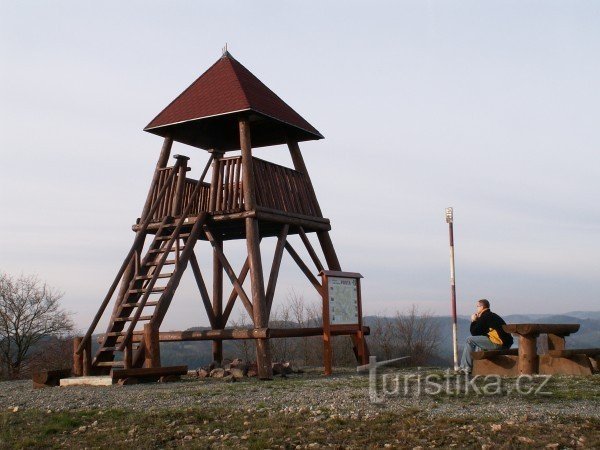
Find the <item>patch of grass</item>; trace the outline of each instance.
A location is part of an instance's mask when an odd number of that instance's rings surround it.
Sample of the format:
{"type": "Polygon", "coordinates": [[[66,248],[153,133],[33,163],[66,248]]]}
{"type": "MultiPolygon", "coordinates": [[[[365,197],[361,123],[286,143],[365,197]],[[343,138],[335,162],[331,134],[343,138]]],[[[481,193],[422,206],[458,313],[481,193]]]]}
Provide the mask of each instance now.
{"type": "Polygon", "coordinates": [[[241,448],[256,449],[280,446],[291,448],[313,444],[319,447],[330,445],[341,447],[375,448],[390,444],[395,447],[474,447],[502,445],[507,447],[540,446],[557,443],[560,447],[600,447],[600,421],[596,419],[571,417],[557,418],[551,427],[544,421],[528,420],[513,422],[491,417],[429,418],[419,409],[410,409],[400,413],[382,413],[368,418],[354,419],[329,416],[331,411],[323,410],[318,416],[311,414],[269,412],[259,409],[249,415],[239,410],[220,408],[194,408],[145,412],[123,411],[117,410],[47,413],[40,411],[6,412],[0,413],[0,448],[105,448],[109,443],[112,448],[162,448],[181,447],[241,448]]]}

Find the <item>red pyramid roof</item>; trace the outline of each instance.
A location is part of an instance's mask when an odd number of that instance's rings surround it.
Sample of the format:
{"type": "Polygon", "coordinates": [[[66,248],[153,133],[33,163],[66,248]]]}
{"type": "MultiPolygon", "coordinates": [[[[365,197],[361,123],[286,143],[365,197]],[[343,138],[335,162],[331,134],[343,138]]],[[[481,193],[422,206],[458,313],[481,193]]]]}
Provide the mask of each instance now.
{"type": "Polygon", "coordinates": [[[239,138],[237,130],[237,116],[242,112],[250,115],[252,142],[254,147],[284,143],[289,139],[300,141],[324,138],[319,132],[226,51],[223,56],[176,98],[146,126],[145,131],[164,136],[170,135],[174,140],[202,148],[215,148],[225,150],[239,149],[239,138]]]}

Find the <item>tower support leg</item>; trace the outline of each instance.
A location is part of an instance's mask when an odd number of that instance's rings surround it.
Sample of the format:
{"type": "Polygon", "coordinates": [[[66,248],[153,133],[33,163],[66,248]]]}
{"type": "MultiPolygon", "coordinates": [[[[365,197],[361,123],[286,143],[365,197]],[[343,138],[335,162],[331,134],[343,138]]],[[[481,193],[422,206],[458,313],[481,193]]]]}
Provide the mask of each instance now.
{"type": "MultiPolygon", "coordinates": [[[[255,328],[264,328],[268,327],[268,316],[260,249],[258,221],[253,218],[246,218],[246,237],[250,266],[251,286],[253,309],[253,320],[255,328]]],[[[272,361],[270,343],[268,339],[257,339],[256,343],[258,374],[259,379],[272,379],[272,361]]]]}
{"type": "MultiPolygon", "coordinates": [[[[223,284],[223,266],[219,259],[217,254],[213,251],[213,311],[217,327],[219,328],[223,327],[222,320],[223,284]]],[[[214,340],[212,343],[212,360],[222,364],[223,356],[223,340],[214,340]]],[[[219,241],[217,244],[222,251],[223,248],[223,242],[219,241]]]]}
{"type": "Polygon", "coordinates": [[[329,270],[335,270],[340,271],[342,270],[334,247],[330,236],[328,231],[320,231],[316,233],[328,266],[329,270]]]}
{"type": "Polygon", "coordinates": [[[159,337],[158,330],[150,322],[144,325],[143,331],[145,351],[145,366],[148,368],[153,368],[160,367],[160,350],[159,337]]]}

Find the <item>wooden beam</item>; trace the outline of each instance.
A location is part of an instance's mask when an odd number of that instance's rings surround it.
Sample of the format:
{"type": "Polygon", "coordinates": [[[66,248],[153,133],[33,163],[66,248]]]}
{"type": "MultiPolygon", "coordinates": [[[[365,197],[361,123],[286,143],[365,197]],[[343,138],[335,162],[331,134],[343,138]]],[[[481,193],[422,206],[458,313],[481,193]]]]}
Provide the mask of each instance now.
{"type": "MultiPolygon", "coordinates": [[[[246,241],[250,265],[251,286],[254,327],[268,327],[268,316],[264,286],[260,248],[260,236],[257,219],[247,217],[245,221],[246,231],[246,241]]],[[[256,196],[251,144],[250,123],[247,116],[241,116],[239,120],[240,145],[242,160],[242,176],[244,196],[244,207],[246,211],[254,210],[256,205],[256,196]]],[[[256,346],[258,373],[259,379],[272,379],[272,374],[270,343],[265,340],[256,340],[256,346]]]]}
{"type": "Polygon", "coordinates": [[[206,285],[202,276],[198,261],[196,256],[193,250],[190,259],[190,263],[204,306],[210,323],[212,328],[217,328],[217,323],[211,304],[209,296],[206,285]]]}
{"type": "Polygon", "coordinates": [[[251,147],[250,125],[248,117],[240,117],[239,122],[240,144],[242,160],[242,185],[244,196],[244,210],[249,211],[254,210],[256,205],[254,174],[251,147]]]}
{"type": "MultiPolygon", "coordinates": [[[[223,265],[218,257],[217,252],[213,252],[213,301],[212,308],[215,319],[216,326],[212,328],[222,328],[223,296],[223,265]]],[[[222,342],[218,341],[213,341],[212,348],[212,354],[213,361],[221,363],[223,358],[223,353],[222,342]]],[[[214,243],[219,248],[219,252],[223,254],[223,241],[220,239],[214,243]]]]}
{"type": "MultiPolygon", "coordinates": [[[[323,327],[311,327],[309,328],[274,328],[224,329],[212,330],[180,331],[158,332],[159,342],[178,342],[212,340],[236,340],[259,339],[301,337],[318,336],[323,334],[323,327]]],[[[350,326],[346,328],[337,328],[331,331],[331,334],[335,336],[342,335],[351,335],[357,333],[357,326],[350,326]]],[[[143,342],[144,337],[142,332],[133,335],[132,342],[137,343],[143,342]]],[[[370,328],[364,325],[362,328],[364,335],[370,335],[370,328]]]]}
{"type": "Polygon", "coordinates": [[[179,167],[174,196],[172,205],[170,205],[172,214],[168,214],[174,216],[179,216],[181,213],[181,208],[186,180],[187,164],[189,157],[184,156],[180,155],[174,155],[181,163],[179,167]]]}
{"type": "MultiPolygon", "coordinates": [[[[233,287],[227,303],[222,316],[222,327],[226,326],[227,323],[238,295],[237,290],[233,287]]],[[[238,277],[237,278],[239,284],[242,286],[249,271],[249,259],[247,256],[246,259],[238,277]]]]}
{"type": "Polygon", "coordinates": [[[161,342],[198,341],[203,340],[219,340],[252,339],[265,339],[269,337],[269,328],[256,328],[254,329],[226,329],[210,330],[188,331],[183,331],[163,332],[159,333],[159,338],[161,342]]]}
{"type": "Polygon", "coordinates": [[[289,229],[289,225],[285,224],[282,228],[279,234],[275,250],[270,274],[266,292],[267,313],[270,317],[270,312],[272,307],[278,275],[282,259],[283,252],[289,229]]]}
{"type": "Polygon", "coordinates": [[[308,279],[321,295],[322,292],[322,286],[313,274],[290,244],[286,240],[285,248],[308,279]]]}
{"type": "Polygon", "coordinates": [[[204,225],[204,231],[207,237],[219,259],[222,264],[225,271],[237,292],[245,307],[250,316],[253,317],[253,306],[240,283],[239,282],[230,264],[224,254],[218,247],[214,236],[208,227],[204,225]]]}
{"type": "Polygon", "coordinates": [[[317,236],[321,245],[322,250],[324,255],[329,269],[334,270],[341,271],[342,269],[334,247],[329,233],[328,231],[317,231],[317,236]]]}
{"type": "Polygon", "coordinates": [[[145,347],[145,366],[148,368],[155,368],[160,367],[160,355],[159,334],[157,329],[150,323],[144,324],[143,332],[145,347]]]}
{"type": "Polygon", "coordinates": [[[318,272],[321,272],[324,268],[319,259],[305,232],[303,228],[299,226],[299,232],[301,239],[305,246],[308,252],[316,267],[318,272]]]}
{"type": "Polygon", "coordinates": [[[83,354],[77,354],[77,350],[80,344],[83,339],[82,337],[73,337],[73,364],[72,371],[74,376],[83,376],[83,354]]]}

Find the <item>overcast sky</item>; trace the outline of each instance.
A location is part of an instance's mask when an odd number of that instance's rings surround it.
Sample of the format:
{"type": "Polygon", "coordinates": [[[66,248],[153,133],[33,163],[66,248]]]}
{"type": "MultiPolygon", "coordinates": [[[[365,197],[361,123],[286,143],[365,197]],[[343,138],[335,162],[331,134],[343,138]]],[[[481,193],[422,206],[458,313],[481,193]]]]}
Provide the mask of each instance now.
{"type": "MultiPolygon", "coordinates": [[[[0,165],[0,272],[35,274],[65,292],[64,302],[81,329],[88,326],[133,240],[130,227],[141,211],[162,141],[141,129],[191,82],[218,59],[226,42],[232,55],[325,135],[325,140],[301,144],[324,214],[332,220],[332,237],[344,270],[362,272],[365,314],[390,314],[414,304],[441,316],[450,313],[448,242],[444,208],[454,206],[458,305],[459,313],[470,314],[477,298],[487,297],[499,313],[554,313],[600,309],[600,6],[599,2],[563,1],[196,2],[192,1],[23,2],[0,1],[0,124],[2,161],[0,165]]],[[[207,322],[191,273],[187,272],[162,329],[182,329],[207,322]]],[[[293,291],[314,303],[316,292],[287,256],[276,295],[279,304],[293,291]]],[[[205,151],[176,143],[173,152],[188,155],[196,177],[208,158],[205,151]]],[[[291,166],[285,147],[256,149],[256,156],[291,166]]],[[[244,246],[226,243],[226,252],[236,267],[241,264],[244,246]]],[[[209,273],[209,248],[200,242],[200,265],[209,273]]],[[[265,241],[263,261],[270,263],[273,243],[265,241]]]]}

